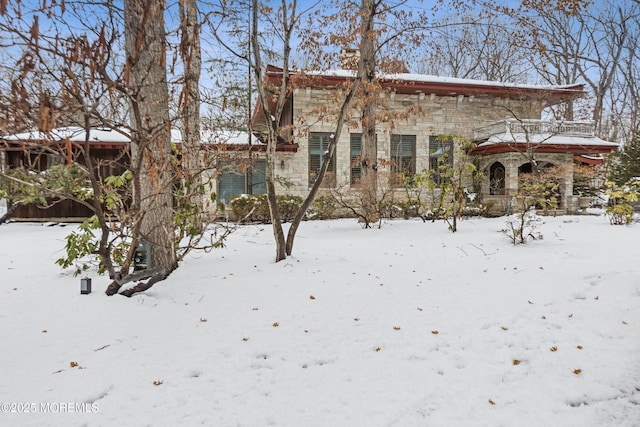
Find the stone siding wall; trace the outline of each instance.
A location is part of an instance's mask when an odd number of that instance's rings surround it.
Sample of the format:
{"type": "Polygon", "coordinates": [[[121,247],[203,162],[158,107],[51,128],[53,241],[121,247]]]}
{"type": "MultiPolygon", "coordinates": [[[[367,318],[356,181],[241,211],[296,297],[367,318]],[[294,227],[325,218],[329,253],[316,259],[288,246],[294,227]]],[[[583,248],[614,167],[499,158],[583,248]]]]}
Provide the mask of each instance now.
{"type": "MultiPolygon", "coordinates": [[[[486,97],[440,96],[425,94],[408,95],[392,93],[384,95],[383,106],[377,110],[389,119],[377,122],[378,158],[389,159],[391,134],[416,135],[416,171],[427,169],[429,157],[428,144],[430,135],[453,134],[472,139],[474,128],[484,126],[514,114],[521,118],[540,118],[544,104],[537,101],[524,102],[486,97]],[[399,118],[409,110],[416,111],[407,118],[399,118]]],[[[288,188],[280,186],[279,191],[306,197],[309,189],[309,134],[313,132],[333,132],[335,128],[335,118],[328,113],[331,109],[336,110],[338,105],[333,98],[335,94],[332,90],[318,90],[306,88],[295,90],[293,97],[294,123],[296,127],[295,141],[300,147],[297,153],[278,153],[278,160],[275,173],[287,178],[288,188]],[[321,112],[325,112],[324,118],[321,112]]],[[[350,111],[352,120],[345,125],[336,149],[336,187],[348,187],[350,182],[350,133],[361,133],[359,122],[359,111],[350,111]]]]}
{"type": "MultiPolygon", "coordinates": [[[[484,174],[482,193],[485,195],[489,195],[490,173],[490,166],[496,162],[500,162],[505,167],[505,196],[514,196],[518,188],[518,169],[525,164],[530,163],[530,159],[521,153],[512,152],[499,154],[485,155],[479,158],[479,168],[484,174]]],[[[569,153],[541,153],[535,155],[535,159],[538,164],[543,165],[549,163],[555,166],[562,166],[561,171],[562,172],[560,189],[561,199],[559,209],[574,210],[573,183],[572,177],[573,169],[573,155],[569,153]]],[[[508,209],[504,202],[504,198],[488,196],[484,196],[484,201],[493,204],[493,209],[497,214],[508,209]]]]}
{"type": "MultiPolygon", "coordinates": [[[[389,159],[391,135],[416,135],[416,172],[429,168],[429,136],[442,134],[455,134],[468,139],[473,138],[473,128],[485,126],[508,117],[539,119],[544,107],[544,101],[531,100],[527,101],[510,100],[490,97],[440,96],[418,93],[411,95],[392,93],[382,96],[382,105],[377,111],[387,118],[377,121],[378,158],[389,159]]],[[[309,134],[317,132],[335,132],[336,117],[330,113],[337,111],[340,105],[334,90],[304,88],[296,89],[293,95],[293,112],[294,122],[293,141],[299,145],[298,152],[276,152],[275,173],[279,178],[277,185],[278,194],[290,194],[305,197],[309,190],[309,134]]],[[[336,187],[346,189],[350,188],[350,133],[361,133],[359,111],[353,109],[349,112],[351,120],[346,121],[336,149],[335,163],[336,171],[336,187]]],[[[511,172],[516,171],[515,182],[512,174],[508,173],[509,188],[517,188],[517,161],[508,154],[503,157],[483,157],[481,167],[486,168],[497,159],[502,159],[511,172]]],[[[488,170],[485,187],[488,195],[488,170]]],[[[553,164],[565,159],[554,159],[553,164]]],[[[213,188],[218,190],[214,179],[213,188]]]]}

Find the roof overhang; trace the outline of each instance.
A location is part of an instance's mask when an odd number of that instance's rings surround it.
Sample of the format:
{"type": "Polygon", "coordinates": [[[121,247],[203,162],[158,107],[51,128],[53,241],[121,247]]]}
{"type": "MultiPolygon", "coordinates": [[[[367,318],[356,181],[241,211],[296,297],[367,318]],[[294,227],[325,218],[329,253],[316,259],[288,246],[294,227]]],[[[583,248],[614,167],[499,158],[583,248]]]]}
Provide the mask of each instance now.
{"type": "MultiPolygon", "coordinates": [[[[65,147],[68,143],[75,147],[81,147],[85,144],[77,141],[55,140],[12,140],[0,139],[0,147],[4,147],[6,151],[22,151],[26,149],[33,149],[49,147],[65,147]]],[[[109,141],[89,141],[89,145],[91,149],[110,149],[121,150],[129,148],[130,144],[131,143],[119,141],[115,142],[109,141]]]]}
{"type": "Polygon", "coordinates": [[[600,156],[581,155],[577,155],[573,157],[575,161],[581,163],[591,166],[597,166],[603,164],[604,160],[604,157],[600,156]]]}
{"type": "Polygon", "coordinates": [[[594,144],[583,144],[579,145],[573,144],[557,144],[553,143],[535,144],[520,142],[505,142],[487,145],[480,144],[470,153],[476,155],[483,155],[515,152],[524,153],[533,151],[539,153],[569,153],[575,155],[607,154],[615,150],[617,146],[606,146],[594,144]]]}
{"type": "Polygon", "coordinates": [[[516,152],[561,153],[567,153],[578,155],[607,154],[615,150],[620,146],[616,143],[603,140],[595,136],[589,136],[559,133],[528,133],[530,134],[520,133],[505,132],[491,136],[486,140],[480,143],[470,152],[473,154],[490,154],[516,152]]]}
{"type": "MultiPolygon", "coordinates": [[[[127,129],[117,128],[92,127],[88,129],[75,126],[71,126],[53,129],[49,132],[33,131],[29,131],[0,137],[0,144],[6,147],[45,146],[68,145],[70,142],[73,146],[80,147],[89,142],[90,148],[99,149],[123,149],[129,147],[130,143],[130,136],[127,129]]],[[[171,129],[170,133],[171,143],[176,144],[182,144],[182,139],[181,132],[176,129],[171,129]]]]}
{"type": "MultiPolygon", "coordinates": [[[[468,96],[501,98],[521,100],[526,99],[538,99],[550,105],[577,99],[585,95],[585,85],[581,84],[561,85],[563,86],[517,84],[445,77],[411,74],[401,74],[383,75],[378,80],[383,88],[400,94],[448,96],[468,96]]],[[[291,79],[299,85],[315,88],[322,88],[337,87],[355,79],[355,71],[337,70],[339,71],[316,72],[290,71],[291,79]]],[[[273,66],[267,66],[266,73],[266,83],[273,85],[279,85],[282,79],[283,69],[273,66]]]]}
{"type": "MultiPolygon", "coordinates": [[[[208,149],[216,151],[241,152],[247,151],[256,152],[266,152],[267,146],[266,144],[251,145],[245,144],[231,144],[222,143],[218,144],[213,144],[201,145],[201,150],[208,150],[208,149]]],[[[295,143],[293,144],[276,144],[276,152],[297,152],[299,148],[299,144],[295,143]]]]}

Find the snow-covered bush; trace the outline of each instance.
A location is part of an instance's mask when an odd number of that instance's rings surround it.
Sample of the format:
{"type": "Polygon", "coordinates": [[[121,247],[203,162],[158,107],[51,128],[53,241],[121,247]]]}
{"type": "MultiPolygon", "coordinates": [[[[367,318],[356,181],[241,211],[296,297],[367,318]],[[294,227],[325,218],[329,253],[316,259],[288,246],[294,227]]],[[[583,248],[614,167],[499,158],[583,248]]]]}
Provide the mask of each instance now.
{"type": "Polygon", "coordinates": [[[315,198],[313,202],[311,207],[306,212],[305,218],[311,220],[316,220],[329,219],[334,218],[335,212],[337,208],[337,204],[335,200],[332,196],[328,195],[323,195],[315,198]]]}
{"type": "Polygon", "coordinates": [[[606,186],[605,194],[609,196],[609,200],[606,212],[612,225],[622,225],[631,223],[633,220],[633,203],[637,203],[640,199],[640,179],[633,179],[620,187],[613,182],[608,182],[604,185],[606,186]]]}
{"type": "Polygon", "coordinates": [[[236,221],[248,220],[253,221],[261,221],[265,222],[268,221],[269,215],[268,205],[266,197],[264,194],[258,195],[254,195],[242,194],[231,199],[230,204],[231,210],[236,221]]]}
{"type": "Polygon", "coordinates": [[[513,200],[512,206],[515,213],[507,217],[506,224],[508,228],[501,230],[511,241],[514,245],[519,244],[525,244],[528,239],[542,239],[542,234],[537,231],[542,222],[540,218],[535,212],[535,208],[554,209],[558,208],[559,192],[559,181],[557,177],[558,172],[552,169],[537,172],[521,174],[519,178],[519,184],[517,196],[513,200]]]}
{"type": "Polygon", "coordinates": [[[502,233],[506,235],[514,245],[519,244],[526,244],[527,239],[542,240],[543,236],[539,231],[537,231],[541,224],[541,218],[533,211],[527,211],[527,212],[509,215],[506,221],[506,228],[502,229],[502,233]]]}
{"type": "MultiPolygon", "coordinates": [[[[270,219],[268,203],[266,194],[252,195],[243,194],[232,198],[230,202],[230,207],[236,221],[248,220],[268,223],[270,219]]],[[[277,195],[277,204],[282,222],[291,221],[295,214],[302,204],[303,200],[300,196],[288,195],[277,195]]]]}
{"type": "Polygon", "coordinates": [[[291,221],[301,206],[304,200],[302,197],[293,195],[277,195],[277,204],[281,217],[281,221],[286,222],[291,221]]]}

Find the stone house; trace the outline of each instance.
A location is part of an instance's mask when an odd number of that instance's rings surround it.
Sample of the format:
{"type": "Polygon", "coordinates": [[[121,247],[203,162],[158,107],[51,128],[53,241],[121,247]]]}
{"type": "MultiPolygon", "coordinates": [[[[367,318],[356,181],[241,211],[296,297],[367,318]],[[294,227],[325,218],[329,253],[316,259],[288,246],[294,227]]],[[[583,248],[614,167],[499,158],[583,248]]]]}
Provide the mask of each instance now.
{"type": "MultiPolygon", "coordinates": [[[[574,100],[585,95],[584,85],[549,86],[514,84],[409,74],[397,74],[381,80],[383,92],[378,110],[389,118],[377,121],[377,151],[390,175],[399,171],[409,175],[438,167],[445,153],[455,162],[453,141],[439,140],[438,135],[454,134],[475,142],[478,147],[471,153],[484,175],[481,187],[483,201],[490,203],[499,211],[505,210],[518,187],[518,175],[532,170],[532,159],[538,168],[553,165],[569,165],[563,170],[560,209],[574,213],[577,209],[577,198],[573,193],[572,164],[577,160],[587,163],[602,162],[602,155],[617,149],[617,144],[596,138],[591,122],[542,121],[545,108],[574,100]]],[[[348,69],[316,74],[298,86],[287,98],[280,125],[288,131],[277,146],[275,167],[278,193],[306,196],[316,177],[331,136],[335,129],[335,121],[328,112],[334,107],[342,86],[354,77],[348,69]]],[[[251,120],[255,135],[237,134],[220,137],[203,136],[202,147],[203,166],[220,201],[229,202],[233,196],[245,193],[264,193],[265,145],[259,138],[267,116],[258,105],[251,120]]],[[[358,110],[350,111],[354,119],[344,127],[324,182],[325,191],[332,189],[348,192],[357,189],[360,170],[358,160],[362,145],[358,110]]],[[[40,162],[54,160],[37,155],[34,149],[45,144],[75,144],[84,140],[84,132],[77,128],[62,128],[46,136],[30,133],[0,137],[0,168],[17,167],[32,157],[40,162]]],[[[112,159],[129,150],[129,139],[113,130],[91,129],[92,150],[102,159],[112,159]]],[[[21,214],[24,218],[45,217],[49,218],[82,217],[88,215],[72,204],[59,204],[60,212],[32,210],[21,214]]],[[[283,70],[269,66],[266,75],[267,83],[279,83],[283,70]]],[[[396,186],[401,194],[399,182],[390,180],[389,186],[396,186]]],[[[179,145],[179,137],[173,135],[171,139],[179,145]]]]}
{"type": "MultiPolygon", "coordinates": [[[[437,135],[454,134],[475,142],[478,147],[471,153],[484,174],[482,185],[483,200],[487,200],[500,210],[517,191],[518,174],[531,171],[533,161],[538,167],[568,165],[562,180],[560,208],[573,213],[577,208],[577,198],[573,194],[571,164],[582,157],[602,162],[602,155],[617,148],[617,144],[596,138],[591,122],[542,121],[545,108],[577,99],[585,95],[584,84],[554,86],[515,84],[411,74],[396,74],[382,80],[383,102],[378,111],[386,113],[390,120],[378,120],[376,129],[378,157],[399,166],[406,175],[437,167],[443,153],[454,153],[453,143],[439,140],[437,135]]],[[[280,126],[291,130],[278,146],[275,172],[280,178],[277,189],[279,193],[306,196],[321,165],[322,157],[336,124],[329,115],[319,113],[336,104],[336,91],[354,75],[352,71],[339,70],[318,74],[306,85],[301,85],[288,96],[280,126]]],[[[359,168],[357,161],[361,148],[361,130],[356,119],[344,127],[324,182],[324,187],[346,190],[357,187],[359,168]]],[[[266,114],[258,106],[253,115],[253,127],[257,134],[264,128],[266,114]]],[[[282,69],[267,67],[266,83],[278,84],[282,75],[282,69]]],[[[254,149],[260,159],[259,144],[254,149]]],[[[353,111],[353,117],[358,118],[358,111],[353,111]]]]}

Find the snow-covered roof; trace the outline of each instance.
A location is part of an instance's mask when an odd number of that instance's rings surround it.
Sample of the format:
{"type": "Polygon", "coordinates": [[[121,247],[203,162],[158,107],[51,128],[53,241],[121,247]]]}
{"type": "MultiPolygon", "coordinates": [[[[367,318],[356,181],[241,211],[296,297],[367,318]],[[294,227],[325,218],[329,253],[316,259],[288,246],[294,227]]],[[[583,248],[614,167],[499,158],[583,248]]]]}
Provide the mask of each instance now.
{"type": "Polygon", "coordinates": [[[609,153],[616,149],[619,145],[617,143],[603,140],[595,136],[568,134],[538,133],[531,133],[527,136],[524,132],[520,133],[516,132],[504,132],[496,134],[490,136],[486,141],[479,143],[473,151],[474,154],[493,154],[527,150],[530,144],[535,145],[535,150],[539,152],[576,154],[586,154],[609,153]]]}
{"type": "MultiPolygon", "coordinates": [[[[502,87],[512,89],[556,90],[576,90],[582,84],[554,85],[548,85],[526,84],[503,82],[471,79],[410,73],[397,73],[393,74],[384,74],[378,75],[378,79],[389,80],[401,82],[411,82],[475,86],[502,87]]],[[[331,70],[315,72],[305,72],[306,75],[328,77],[353,78],[357,75],[355,70],[331,70]]]]}
{"type": "MultiPolygon", "coordinates": [[[[395,93],[407,95],[430,96],[439,96],[492,97],[523,100],[532,100],[543,101],[546,106],[553,105],[580,97],[585,94],[585,85],[581,83],[562,85],[550,85],[530,84],[468,79],[420,74],[408,73],[399,73],[395,74],[380,74],[376,76],[383,87],[395,93]]],[[[339,69],[319,71],[291,70],[292,77],[303,79],[303,84],[319,88],[334,87],[356,77],[357,71],[339,69]],[[304,83],[304,76],[309,77],[304,83]]],[[[282,79],[283,69],[273,66],[267,66],[267,79],[276,84],[282,79]]],[[[267,116],[261,111],[258,103],[253,121],[257,124],[263,123],[267,116]]]]}
{"type": "MultiPolygon", "coordinates": [[[[48,133],[37,131],[31,131],[19,133],[11,135],[3,136],[2,139],[16,141],[25,141],[29,140],[40,141],[57,141],[64,140],[68,138],[73,142],[84,142],[86,137],[86,130],[81,127],[70,126],[53,129],[48,133]]],[[[89,141],[98,142],[103,142],[130,143],[130,138],[128,130],[124,128],[113,129],[96,127],[89,130],[89,141]]],[[[181,143],[182,139],[181,132],[176,129],[171,129],[171,142],[176,143],[181,143]]]]}
{"type": "MultiPolygon", "coordinates": [[[[201,130],[201,144],[216,144],[239,145],[248,145],[249,141],[249,133],[244,131],[218,130],[219,131],[207,130],[201,130]]],[[[251,144],[254,145],[263,144],[255,135],[251,134],[251,144]]]]}
{"type": "MultiPolygon", "coordinates": [[[[72,126],[53,129],[49,133],[37,131],[31,131],[5,136],[2,139],[19,141],[28,140],[49,140],[54,141],[63,140],[68,138],[74,142],[85,142],[86,132],[85,128],[72,126]]],[[[124,129],[91,128],[89,134],[89,141],[112,142],[130,142],[128,132],[124,129]]]]}
{"type": "Polygon", "coordinates": [[[596,146],[617,148],[618,144],[614,142],[606,141],[594,136],[592,137],[555,134],[546,133],[530,134],[528,141],[525,133],[517,133],[503,132],[505,133],[493,135],[486,141],[478,145],[478,147],[484,147],[497,144],[522,143],[539,144],[560,145],[591,146],[596,146]]]}

